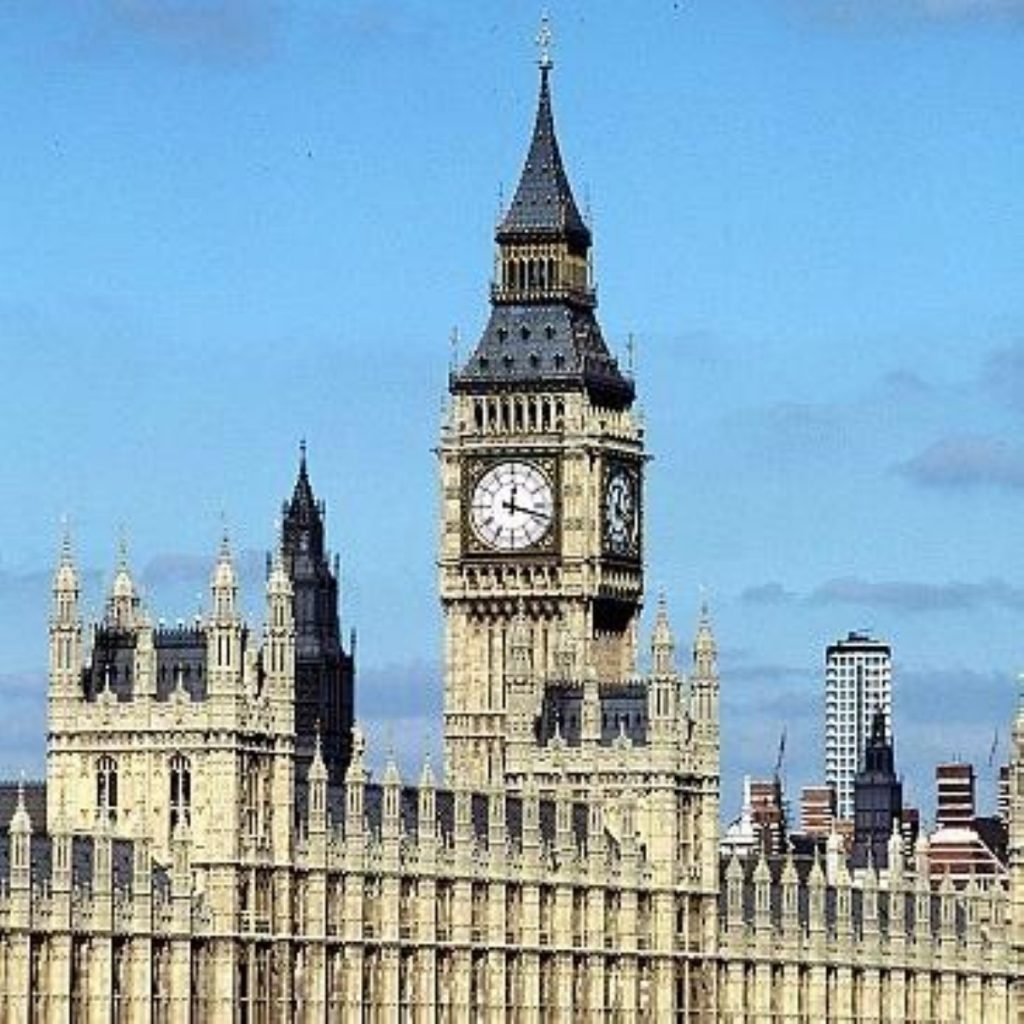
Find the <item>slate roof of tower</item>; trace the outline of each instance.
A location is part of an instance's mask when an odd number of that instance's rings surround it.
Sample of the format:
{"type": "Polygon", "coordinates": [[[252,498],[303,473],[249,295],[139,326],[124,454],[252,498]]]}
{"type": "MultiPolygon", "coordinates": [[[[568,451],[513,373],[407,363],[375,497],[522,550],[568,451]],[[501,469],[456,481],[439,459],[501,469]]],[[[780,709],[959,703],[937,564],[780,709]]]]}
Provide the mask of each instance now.
{"type": "Polygon", "coordinates": [[[580,384],[620,405],[630,404],[634,393],[633,382],[624,376],[606,346],[598,323],[592,312],[561,303],[544,305],[493,305],[488,323],[473,354],[453,382],[470,389],[474,383],[520,385],[532,383],[561,386],[580,384]]]}
{"type": "MultiPolygon", "coordinates": [[[[452,378],[452,390],[488,389],[497,386],[582,387],[603,404],[618,408],[630,405],[634,396],[634,383],[621,370],[609,350],[593,310],[594,299],[549,298],[542,295],[534,301],[492,301],[489,320],[470,358],[452,378]]],[[[580,215],[563,165],[554,128],[547,66],[542,68],[537,114],[527,159],[512,202],[496,231],[498,246],[519,241],[566,240],[571,248],[584,253],[591,244],[590,232],[580,215]]]]}
{"type": "Polygon", "coordinates": [[[567,237],[584,249],[590,245],[590,232],[579,211],[564,168],[555,132],[549,85],[549,69],[542,66],[540,93],[533,133],[527,157],[514,197],[498,229],[498,240],[523,234],[567,237]]]}

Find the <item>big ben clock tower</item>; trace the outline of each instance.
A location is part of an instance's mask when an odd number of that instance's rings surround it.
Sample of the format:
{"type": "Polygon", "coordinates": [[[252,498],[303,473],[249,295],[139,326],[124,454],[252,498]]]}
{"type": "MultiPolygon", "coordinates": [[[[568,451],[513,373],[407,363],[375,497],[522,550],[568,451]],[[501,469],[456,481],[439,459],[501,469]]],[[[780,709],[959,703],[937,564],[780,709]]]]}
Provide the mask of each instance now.
{"type": "Polygon", "coordinates": [[[450,377],[451,402],[439,449],[442,495],[440,590],[445,620],[445,769],[462,782],[485,786],[520,774],[514,762],[542,739],[545,728],[580,728],[580,715],[552,718],[549,694],[583,686],[620,687],[634,675],[637,621],[643,597],[643,434],[632,412],[635,388],[608,350],[596,317],[590,233],[573,196],[555,136],[550,89],[551,64],[546,30],[542,30],[539,97],[532,139],[517,189],[496,230],[497,254],[489,320],[471,356],[450,377]]]}

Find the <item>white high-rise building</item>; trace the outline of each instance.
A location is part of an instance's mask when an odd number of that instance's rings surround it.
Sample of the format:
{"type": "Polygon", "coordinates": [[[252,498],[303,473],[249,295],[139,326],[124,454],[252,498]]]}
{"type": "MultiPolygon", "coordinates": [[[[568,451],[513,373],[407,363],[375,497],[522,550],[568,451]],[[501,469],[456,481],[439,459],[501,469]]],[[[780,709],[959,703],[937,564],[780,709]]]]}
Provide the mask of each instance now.
{"type": "Polygon", "coordinates": [[[852,818],[854,803],[853,790],[854,778],[859,768],[875,711],[880,708],[885,717],[887,735],[891,735],[891,649],[889,645],[864,633],[850,632],[846,638],[829,645],[826,651],[825,726],[826,780],[835,787],[837,815],[841,818],[852,818]]]}

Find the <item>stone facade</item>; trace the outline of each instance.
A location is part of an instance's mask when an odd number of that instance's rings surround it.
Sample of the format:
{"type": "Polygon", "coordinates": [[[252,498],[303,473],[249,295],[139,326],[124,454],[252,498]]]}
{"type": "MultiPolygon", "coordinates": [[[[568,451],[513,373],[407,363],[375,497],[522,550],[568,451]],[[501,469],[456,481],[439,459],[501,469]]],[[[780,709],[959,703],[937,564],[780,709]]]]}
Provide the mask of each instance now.
{"type": "Polygon", "coordinates": [[[763,855],[747,864],[719,856],[719,685],[716,645],[708,610],[702,608],[685,670],[679,670],[665,601],[655,617],[648,672],[637,672],[637,621],[643,597],[642,430],[632,410],[633,385],[609,355],[595,318],[588,230],[576,209],[555,142],[545,53],[537,122],[522,183],[498,232],[499,270],[488,328],[468,363],[455,374],[439,451],[442,495],[439,585],[446,628],[444,780],[426,762],[416,786],[406,786],[391,759],[380,782],[370,780],[360,732],[331,755],[347,762],[340,782],[317,732],[304,761],[295,709],[324,699],[297,689],[296,610],[287,534],[268,572],[263,635],[241,621],[231,551],[225,540],[214,566],[208,615],[174,631],[153,628],[122,557],[103,620],[85,631],[71,546],[63,549],[52,590],[47,787],[0,791],[9,813],[9,840],[0,846],[0,1021],[5,1022],[552,1022],[1015,1022],[1024,1020],[1024,709],[1017,716],[1010,774],[1010,868],[1006,879],[932,880],[926,841],[908,861],[895,835],[882,873],[871,858],[854,876],[834,840],[823,860],[763,855]]]}

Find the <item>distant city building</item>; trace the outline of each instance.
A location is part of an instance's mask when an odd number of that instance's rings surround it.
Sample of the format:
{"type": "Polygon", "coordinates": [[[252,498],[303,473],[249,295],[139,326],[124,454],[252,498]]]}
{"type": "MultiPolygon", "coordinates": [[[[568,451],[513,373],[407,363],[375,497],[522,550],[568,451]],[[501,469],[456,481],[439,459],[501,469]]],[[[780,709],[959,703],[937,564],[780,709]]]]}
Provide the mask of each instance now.
{"type": "Polygon", "coordinates": [[[854,843],[852,858],[854,867],[865,867],[870,862],[878,868],[887,867],[889,842],[894,829],[899,829],[902,817],[902,784],[896,775],[893,740],[886,730],[884,714],[880,708],[875,711],[872,719],[871,734],[865,747],[861,770],[856,774],[854,782],[854,843]]]}
{"type": "Polygon", "coordinates": [[[975,775],[973,765],[967,763],[955,762],[939,764],[935,770],[937,800],[936,809],[936,823],[939,828],[972,827],[975,816],[975,775]]]}
{"type": "Polygon", "coordinates": [[[801,828],[804,835],[815,836],[829,835],[836,816],[836,796],[834,787],[827,784],[814,784],[802,787],[800,801],[801,828]]]}
{"type": "Polygon", "coordinates": [[[861,759],[869,737],[872,718],[876,710],[881,710],[887,733],[891,730],[891,649],[889,645],[864,633],[850,632],[846,638],[829,645],[826,652],[825,706],[826,781],[835,787],[838,817],[851,818],[854,810],[854,779],[861,765],[861,759]]]}
{"type": "Polygon", "coordinates": [[[980,817],[976,815],[976,778],[973,764],[950,762],[936,766],[936,829],[930,838],[929,855],[932,874],[949,874],[954,882],[965,882],[973,876],[1002,875],[1006,871],[1007,833],[1005,823],[998,816],[980,817]]]}
{"type": "Polygon", "coordinates": [[[758,848],[766,854],[773,855],[783,852],[786,838],[786,818],[781,781],[776,777],[768,779],[755,779],[750,782],[750,799],[751,815],[758,848]]]}
{"type": "Polygon", "coordinates": [[[767,779],[753,779],[746,775],[743,780],[743,801],[740,815],[727,826],[721,841],[721,850],[727,856],[735,855],[743,859],[754,856],[766,855],[771,856],[784,853],[788,846],[787,816],[782,785],[778,777],[767,779]]]}
{"type": "Polygon", "coordinates": [[[1008,825],[1010,817],[1010,764],[1005,764],[1000,767],[998,778],[997,807],[998,815],[1004,825],[1008,825]]]}

